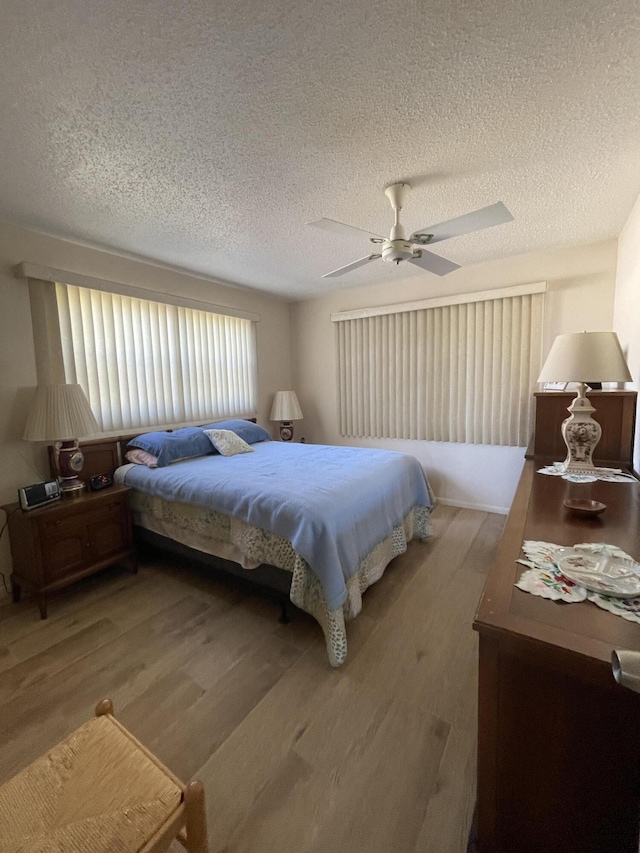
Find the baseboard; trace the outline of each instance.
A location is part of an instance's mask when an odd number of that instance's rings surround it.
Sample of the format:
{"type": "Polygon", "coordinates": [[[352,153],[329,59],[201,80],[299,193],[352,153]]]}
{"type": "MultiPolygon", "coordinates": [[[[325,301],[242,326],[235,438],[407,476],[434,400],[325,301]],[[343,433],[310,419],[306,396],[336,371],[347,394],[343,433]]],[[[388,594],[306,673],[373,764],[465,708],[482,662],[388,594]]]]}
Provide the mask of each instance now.
{"type": "Polygon", "coordinates": [[[446,498],[437,497],[437,502],[444,505],[493,513],[505,515],[508,515],[510,508],[508,508],[490,505],[446,499],[446,498]]]}

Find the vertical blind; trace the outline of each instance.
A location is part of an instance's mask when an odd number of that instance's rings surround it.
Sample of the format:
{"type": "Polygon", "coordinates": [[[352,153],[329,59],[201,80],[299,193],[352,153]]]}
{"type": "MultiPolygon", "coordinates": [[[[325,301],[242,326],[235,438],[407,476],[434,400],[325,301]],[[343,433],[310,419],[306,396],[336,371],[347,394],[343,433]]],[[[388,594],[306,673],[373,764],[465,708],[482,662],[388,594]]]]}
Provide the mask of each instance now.
{"type": "Polygon", "coordinates": [[[55,284],[66,382],[80,384],[86,393],[95,416],[104,431],[210,420],[232,416],[253,414],[256,409],[256,352],[254,323],[250,320],[65,284],[55,284]]]}
{"type": "Polygon", "coordinates": [[[343,436],[417,439],[495,445],[527,446],[532,427],[533,393],[540,367],[541,355],[543,293],[523,295],[348,319],[337,321],[340,431],[343,436]]]}

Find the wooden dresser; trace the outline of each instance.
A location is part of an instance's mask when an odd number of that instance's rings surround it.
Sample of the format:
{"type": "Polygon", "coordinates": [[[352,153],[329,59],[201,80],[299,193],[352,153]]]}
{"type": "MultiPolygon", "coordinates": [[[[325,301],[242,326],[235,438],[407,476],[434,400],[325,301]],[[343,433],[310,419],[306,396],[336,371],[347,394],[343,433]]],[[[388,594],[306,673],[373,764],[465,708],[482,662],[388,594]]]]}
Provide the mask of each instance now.
{"type": "Polygon", "coordinates": [[[640,482],[573,484],[561,478],[535,473],[542,464],[565,457],[527,459],[495,560],[481,598],[473,627],[479,632],[478,838],[481,853],[638,853],[640,807],[640,697],[615,683],[611,669],[612,649],[640,650],[640,624],[628,622],[588,602],[563,604],[531,595],[513,586],[524,567],[516,563],[524,539],[543,540],[569,546],[585,541],[614,543],[640,561],[640,482]],[[565,497],[598,499],[608,506],[598,517],[578,516],[562,507],[565,497]]]}

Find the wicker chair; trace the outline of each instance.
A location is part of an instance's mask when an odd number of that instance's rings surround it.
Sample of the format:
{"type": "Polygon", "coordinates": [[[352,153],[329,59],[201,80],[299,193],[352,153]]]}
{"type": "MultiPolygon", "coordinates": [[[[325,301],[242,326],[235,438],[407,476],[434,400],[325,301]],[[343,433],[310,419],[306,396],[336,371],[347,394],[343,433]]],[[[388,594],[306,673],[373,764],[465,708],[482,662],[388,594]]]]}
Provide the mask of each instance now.
{"type": "Polygon", "coordinates": [[[104,700],[96,707],[96,716],[0,788],[0,848],[3,853],[44,853],[49,850],[67,853],[163,853],[177,838],[190,853],[207,853],[208,849],[203,785],[197,780],[185,786],[143,746],[114,718],[111,700],[104,700]]]}

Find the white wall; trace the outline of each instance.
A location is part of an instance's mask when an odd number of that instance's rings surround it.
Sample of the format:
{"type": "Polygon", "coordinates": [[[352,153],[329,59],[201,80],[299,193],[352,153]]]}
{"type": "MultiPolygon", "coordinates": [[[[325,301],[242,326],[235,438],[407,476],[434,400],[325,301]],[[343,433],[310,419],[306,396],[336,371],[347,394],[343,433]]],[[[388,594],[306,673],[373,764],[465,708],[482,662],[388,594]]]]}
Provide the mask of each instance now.
{"type": "Polygon", "coordinates": [[[294,385],[305,417],[296,427],[296,433],[314,443],[349,444],[400,450],[414,454],[425,467],[436,494],[448,503],[506,512],[510,506],[523,463],[523,449],[419,441],[354,439],[340,437],[337,416],[337,376],[335,330],[329,316],[334,312],[392,304],[462,292],[471,292],[524,283],[548,281],[549,289],[545,299],[544,356],[557,335],[564,332],[608,330],[612,328],[616,261],[616,240],[503,259],[460,270],[442,279],[426,274],[397,279],[397,269],[389,269],[387,284],[335,291],[319,298],[292,304],[292,357],[294,385]]]}
{"type": "MultiPolygon", "coordinates": [[[[626,355],[630,370],[636,387],[640,389],[640,195],[618,239],[618,253],[613,328],[617,332],[626,355]]],[[[640,411],[636,418],[636,430],[634,446],[634,470],[640,473],[640,411]]]]}
{"type": "MultiPolygon", "coordinates": [[[[36,383],[35,359],[27,283],[14,277],[12,267],[24,261],[133,285],[153,291],[170,293],[223,306],[248,310],[262,315],[257,330],[258,372],[258,421],[271,429],[268,417],[274,391],[291,387],[289,307],[285,301],[246,289],[235,288],[154,265],[91,249],[24,230],[0,224],[0,503],[16,501],[18,487],[30,484],[48,476],[45,445],[25,442],[21,438],[36,383]]],[[[7,572],[10,563],[7,532],[0,541],[0,571],[7,572]]],[[[0,512],[0,526],[5,522],[0,512]]]]}

